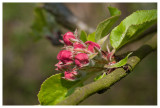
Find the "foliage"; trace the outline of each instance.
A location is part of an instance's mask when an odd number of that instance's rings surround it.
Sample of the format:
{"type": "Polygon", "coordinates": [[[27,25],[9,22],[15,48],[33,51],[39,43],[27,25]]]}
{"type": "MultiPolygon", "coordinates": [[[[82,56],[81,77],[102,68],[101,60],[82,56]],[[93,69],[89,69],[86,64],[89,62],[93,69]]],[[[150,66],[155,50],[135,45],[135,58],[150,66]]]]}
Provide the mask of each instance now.
{"type": "Polygon", "coordinates": [[[123,66],[126,64],[127,64],[128,58],[132,53],[133,52],[130,53],[123,59],[116,63],[112,65],[107,65],[104,67],[109,68],[115,68],[123,66]]]}
{"type": "Polygon", "coordinates": [[[84,42],[88,41],[87,40],[87,33],[86,32],[82,30],[80,35],[80,39],[84,42]]]}
{"type": "Polygon", "coordinates": [[[101,74],[103,75],[99,75],[93,79],[95,80],[93,81],[96,81],[105,77],[106,75],[106,73],[101,74]]]}
{"type": "Polygon", "coordinates": [[[138,36],[145,30],[150,27],[154,24],[156,23],[157,19],[157,10],[140,10],[142,11],[137,11],[132,14],[125,19],[119,24],[121,25],[119,25],[112,30],[110,37],[110,41],[113,48],[118,49],[125,44],[130,41],[134,38],[138,36]]]}
{"type": "Polygon", "coordinates": [[[87,38],[87,41],[90,41],[95,42],[95,32],[94,32],[90,34],[89,34],[87,38]]]}
{"type": "Polygon", "coordinates": [[[108,7],[109,11],[111,15],[111,17],[105,20],[98,25],[96,30],[95,37],[96,42],[100,39],[108,34],[110,30],[113,25],[118,19],[120,17],[121,13],[118,9],[112,7],[108,7]]]}

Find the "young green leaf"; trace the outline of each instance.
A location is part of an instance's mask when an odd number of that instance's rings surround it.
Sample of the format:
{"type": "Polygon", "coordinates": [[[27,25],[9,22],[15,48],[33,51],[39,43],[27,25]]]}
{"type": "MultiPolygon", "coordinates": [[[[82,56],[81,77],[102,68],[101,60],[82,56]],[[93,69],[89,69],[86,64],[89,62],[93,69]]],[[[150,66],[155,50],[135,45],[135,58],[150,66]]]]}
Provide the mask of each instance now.
{"type": "Polygon", "coordinates": [[[109,35],[106,36],[98,40],[97,42],[102,48],[102,46],[107,39],[108,39],[109,35]]]}
{"type": "Polygon", "coordinates": [[[115,64],[113,65],[106,65],[105,68],[114,68],[123,66],[127,63],[128,59],[128,58],[132,53],[133,52],[129,53],[126,57],[115,64]]]}
{"type": "Polygon", "coordinates": [[[97,41],[99,42],[96,42],[100,45],[102,50],[105,51],[110,50],[110,52],[113,48],[110,43],[110,41],[109,37],[110,39],[109,35],[108,33],[108,35],[104,37],[97,41]]]}
{"type": "Polygon", "coordinates": [[[80,81],[68,81],[60,77],[64,76],[60,73],[60,74],[53,75],[46,80],[45,80],[41,86],[41,88],[38,94],[38,99],[41,105],[54,105],[65,99],[66,97],[70,95],[74,92],[75,88],[82,85],[82,84],[78,82],[80,81]]]}
{"type": "Polygon", "coordinates": [[[121,11],[116,8],[112,7],[108,7],[108,9],[110,13],[111,16],[120,15],[121,13],[121,11]]]}
{"type": "Polygon", "coordinates": [[[94,81],[96,81],[106,76],[106,75],[105,71],[102,75],[98,75],[98,76],[94,78],[94,81]]]}
{"type": "Polygon", "coordinates": [[[82,30],[80,34],[80,39],[84,42],[88,41],[87,40],[87,33],[86,32],[82,30]]]}
{"type": "Polygon", "coordinates": [[[89,34],[87,38],[87,41],[90,41],[95,42],[95,32],[94,32],[90,34],[89,34]]]}
{"type": "Polygon", "coordinates": [[[116,21],[117,21],[121,14],[121,12],[116,8],[112,7],[108,7],[111,17],[110,17],[107,19],[103,21],[97,26],[95,34],[95,39],[96,43],[97,41],[105,36],[110,32],[111,28],[116,21]]]}
{"type": "Polygon", "coordinates": [[[150,27],[154,24],[156,23],[157,19],[157,10],[140,10],[142,11],[137,11],[132,14],[125,19],[116,27],[111,31],[110,38],[110,42],[113,48],[118,49],[125,44],[130,41],[136,38],[144,31],[150,27]]]}

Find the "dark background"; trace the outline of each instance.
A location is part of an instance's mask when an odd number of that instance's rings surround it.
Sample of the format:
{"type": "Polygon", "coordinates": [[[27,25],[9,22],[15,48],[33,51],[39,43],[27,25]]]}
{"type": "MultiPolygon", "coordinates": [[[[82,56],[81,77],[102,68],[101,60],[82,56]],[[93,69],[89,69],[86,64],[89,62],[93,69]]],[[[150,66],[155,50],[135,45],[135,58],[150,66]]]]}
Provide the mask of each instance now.
{"type": "MultiPolygon", "coordinates": [[[[40,86],[45,79],[51,75],[56,73],[54,65],[57,63],[56,56],[60,50],[61,46],[54,46],[45,38],[43,38],[38,41],[34,42],[29,34],[34,17],[34,8],[39,4],[25,3],[3,3],[3,105],[35,105],[39,104],[37,96],[40,86]]],[[[103,94],[95,94],[91,96],[82,102],[81,105],[157,105],[157,51],[155,51],[142,60],[142,62],[138,64],[133,72],[125,78],[111,87],[108,91],[103,94]]],[[[158,4],[154,3],[106,3],[64,3],[76,16],[87,24],[95,28],[99,22],[109,17],[107,6],[112,6],[116,7],[122,11],[122,15],[118,23],[127,16],[133,12],[137,10],[146,9],[156,9],[158,4]]],[[[144,41],[132,45],[131,48],[136,49],[138,45],[142,44],[144,41]]]]}

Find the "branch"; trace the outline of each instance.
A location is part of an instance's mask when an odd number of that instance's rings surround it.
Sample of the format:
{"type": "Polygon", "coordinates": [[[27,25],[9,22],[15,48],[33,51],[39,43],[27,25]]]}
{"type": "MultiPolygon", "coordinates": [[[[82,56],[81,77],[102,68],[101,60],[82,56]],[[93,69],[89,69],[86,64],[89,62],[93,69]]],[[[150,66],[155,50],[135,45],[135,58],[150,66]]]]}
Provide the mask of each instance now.
{"type": "Polygon", "coordinates": [[[130,70],[128,71],[124,70],[123,68],[119,68],[114,71],[113,72],[109,74],[105,77],[101,79],[86,85],[82,87],[76,89],[73,94],[68,97],[64,100],[57,104],[60,105],[74,105],[78,104],[85,99],[90,96],[96,93],[101,90],[106,89],[108,89],[114,84],[123,78],[127,76],[142,59],[150,53],[157,48],[157,38],[156,34],[153,38],[146,43],[140,48],[132,54],[132,55],[128,60],[128,64],[132,67],[128,69],[130,70]]]}
{"type": "Polygon", "coordinates": [[[79,20],[76,16],[74,16],[70,10],[61,3],[48,3],[44,4],[43,8],[47,11],[51,13],[51,14],[55,16],[55,20],[60,24],[66,28],[71,30],[73,31],[77,28],[81,30],[83,30],[87,32],[91,33],[95,30],[94,29],[86,25],[83,21],[79,20]]]}

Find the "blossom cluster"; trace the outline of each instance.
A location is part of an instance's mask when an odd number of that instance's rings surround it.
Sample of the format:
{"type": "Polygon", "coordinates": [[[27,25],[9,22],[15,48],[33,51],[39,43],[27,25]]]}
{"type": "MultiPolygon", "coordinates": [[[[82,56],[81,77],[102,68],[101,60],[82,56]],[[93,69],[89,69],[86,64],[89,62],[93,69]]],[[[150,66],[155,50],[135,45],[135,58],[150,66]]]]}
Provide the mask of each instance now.
{"type": "MultiPolygon", "coordinates": [[[[68,80],[75,80],[78,74],[77,70],[82,68],[83,67],[88,65],[90,60],[90,56],[96,53],[95,48],[100,49],[100,45],[97,44],[97,43],[90,41],[86,41],[85,43],[82,41],[75,35],[71,32],[68,32],[63,35],[63,41],[64,45],[63,50],[62,50],[58,53],[57,58],[60,61],[54,66],[57,66],[56,70],[63,71],[64,73],[64,78],[68,80]]],[[[62,40],[61,41],[62,43],[62,40]]]]}

